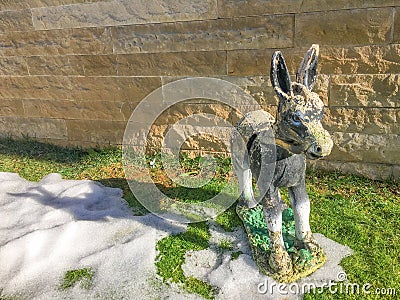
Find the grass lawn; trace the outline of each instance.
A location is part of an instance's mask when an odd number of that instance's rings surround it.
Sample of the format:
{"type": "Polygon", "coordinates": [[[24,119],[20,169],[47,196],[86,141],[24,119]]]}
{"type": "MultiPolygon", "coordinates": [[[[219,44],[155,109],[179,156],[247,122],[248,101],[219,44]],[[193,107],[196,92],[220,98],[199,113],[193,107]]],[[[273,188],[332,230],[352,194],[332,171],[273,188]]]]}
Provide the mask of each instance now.
{"type": "MultiPolygon", "coordinates": [[[[312,204],[311,225],[314,232],[319,232],[332,239],[353,249],[355,254],[343,260],[342,264],[348,275],[349,282],[361,285],[369,283],[371,294],[365,295],[332,294],[327,290],[321,294],[307,294],[305,299],[379,299],[381,297],[374,292],[383,288],[394,288],[400,295],[400,182],[377,182],[364,178],[336,173],[310,172],[307,175],[307,187],[312,204]]],[[[31,181],[37,181],[50,172],[58,172],[66,179],[89,179],[96,180],[107,186],[121,188],[124,192],[124,196],[135,214],[145,214],[145,210],[134,198],[125,180],[121,159],[121,149],[113,148],[100,150],[94,149],[87,150],[62,148],[28,139],[18,141],[11,139],[1,139],[0,144],[0,172],[14,172],[31,181]]],[[[201,295],[207,298],[212,298],[215,292],[212,286],[193,278],[186,278],[181,268],[185,252],[189,250],[200,250],[208,247],[209,232],[207,222],[190,225],[187,232],[164,238],[158,242],[157,249],[159,254],[155,263],[159,274],[166,282],[170,281],[179,283],[187,290],[201,295]]],[[[157,166],[151,171],[153,178],[159,187],[170,196],[185,201],[198,201],[218,193],[224,185],[231,170],[229,160],[219,158],[216,176],[205,188],[199,189],[182,188],[173,184],[157,166]]],[[[240,226],[240,221],[233,208],[217,217],[217,221],[227,230],[240,226]]],[[[188,173],[197,171],[198,159],[185,158],[182,165],[188,173]]],[[[287,199],[287,194],[284,190],[283,197],[287,199]]],[[[95,276],[91,271],[89,276],[95,276]]]]}

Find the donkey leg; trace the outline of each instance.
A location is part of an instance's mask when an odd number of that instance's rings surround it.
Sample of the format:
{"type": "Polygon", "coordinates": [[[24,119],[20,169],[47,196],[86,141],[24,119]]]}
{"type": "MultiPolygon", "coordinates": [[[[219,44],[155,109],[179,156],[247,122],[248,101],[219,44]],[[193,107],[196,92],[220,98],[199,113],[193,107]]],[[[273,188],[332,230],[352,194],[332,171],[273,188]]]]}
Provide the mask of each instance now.
{"type": "Polygon", "coordinates": [[[289,187],[289,195],[294,214],[295,225],[296,241],[297,246],[309,250],[312,254],[316,254],[322,250],[322,249],[314,238],[311,231],[309,223],[310,207],[310,203],[308,195],[306,191],[306,187],[304,181],[298,185],[293,187],[289,187]]]}
{"type": "Polygon", "coordinates": [[[243,205],[249,208],[254,208],[257,204],[257,202],[254,197],[252,183],[252,173],[250,169],[248,169],[250,168],[238,171],[237,170],[237,174],[240,188],[241,192],[241,196],[239,205],[243,205]]]}
{"type": "Polygon", "coordinates": [[[264,199],[263,204],[263,210],[267,225],[269,233],[270,241],[270,249],[271,251],[269,259],[269,264],[272,269],[275,273],[282,274],[286,274],[292,272],[292,263],[291,259],[284,246],[283,238],[282,233],[282,213],[284,208],[284,204],[280,198],[278,190],[273,193],[268,193],[264,199]]]}

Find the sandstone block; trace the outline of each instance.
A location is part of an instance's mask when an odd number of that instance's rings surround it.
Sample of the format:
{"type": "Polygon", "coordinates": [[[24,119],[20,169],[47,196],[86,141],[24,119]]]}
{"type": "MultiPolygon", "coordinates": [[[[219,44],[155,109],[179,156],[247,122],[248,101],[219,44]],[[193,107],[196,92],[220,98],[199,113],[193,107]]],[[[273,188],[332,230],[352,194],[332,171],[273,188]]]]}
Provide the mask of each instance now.
{"type": "Polygon", "coordinates": [[[258,15],[273,14],[292,13],[336,10],[361,8],[389,7],[394,5],[394,0],[384,0],[380,1],[370,0],[357,0],[353,1],[341,0],[332,1],[328,0],[309,0],[305,1],[291,0],[284,0],[278,1],[266,0],[220,0],[218,3],[218,11],[220,17],[228,17],[241,16],[258,15]]]}
{"type": "Polygon", "coordinates": [[[0,102],[0,116],[23,116],[24,112],[22,100],[18,99],[14,99],[10,100],[6,99],[1,99],[0,102]]]}
{"type": "Polygon", "coordinates": [[[400,177],[400,166],[398,163],[397,165],[393,165],[392,168],[392,174],[391,178],[397,181],[399,181],[400,177]]]}
{"type": "Polygon", "coordinates": [[[228,145],[221,140],[220,137],[213,136],[204,134],[199,135],[195,136],[189,138],[182,144],[181,151],[197,151],[200,155],[205,153],[209,154],[214,153],[226,153],[229,149],[229,143],[228,145]]]}
{"type": "Polygon", "coordinates": [[[127,124],[127,128],[133,128],[135,129],[134,133],[132,130],[127,130],[124,136],[124,144],[134,148],[138,146],[146,148],[151,152],[154,153],[160,150],[166,133],[170,125],[151,125],[143,123],[137,122],[134,120],[130,120],[127,124]]]}
{"type": "Polygon", "coordinates": [[[112,53],[112,44],[109,29],[100,27],[98,28],[74,29],[56,30],[17,32],[6,33],[0,36],[0,56],[43,56],[54,55],[77,54],[107,54],[112,53]]]}
{"type": "Polygon", "coordinates": [[[301,7],[301,11],[306,12],[316,11],[335,10],[363,8],[389,7],[394,5],[394,1],[398,0],[383,0],[379,1],[371,0],[352,0],[354,1],[340,0],[333,1],[327,0],[309,0],[307,1],[303,1],[301,7]]]}
{"type": "Polygon", "coordinates": [[[400,152],[397,150],[400,149],[400,142],[399,135],[395,134],[388,134],[384,135],[374,134],[352,133],[334,132],[332,136],[334,143],[334,147],[329,159],[342,161],[363,162],[375,163],[394,164],[398,164],[400,160],[400,152]]]}
{"type": "MultiPolygon", "coordinates": [[[[396,7],[395,11],[394,22],[393,41],[395,42],[399,42],[400,40],[400,8],[398,7],[396,7]]],[[[397,0],[395,1],[399,2],[395,5],[400,5],[400,2],[397,0]]]]}
{"type": "Polygon", "coordinates": [[[214,125],[221,123],[220,119],[227,120],[229,116],[231,109],[229,106],[219,103],[213,102],[215,103],[200,104],[202,103],[191,103],[181,102],[176,104],[169,108],[166,112],[165,124],[173,124],[181,120],[181,123],[185,118],[190,117],[196,114],[206,114],[215,116],[215,117],[210,124],[210,120],[199,119],[199,121],[204,123],[206,122],[209,126],[214,125]]]}
{"type": "Polygon", "coordinates": [[[28,71],[27,64],[25,58],[21,57],[3,57],[5,58],[0,58],[0,75],[20,75],[18,76],[28,75],[28,71]]]}
{"type": "Polygon", "coordinates": [[[0,86],[5,87],[0,92],[0,96],[6,99],[40,99],[49,100],[53,99],[57,100],[62,99],[70,99],[71,91],[71,83],[69,77],[55,76],[26,76],[22,77],[3,77],[1,81],[0,86]]]}
{"type": "Polygon", "coordinates": [[[28,117],[4,116],[0,118],[0,133],[3,135],[11,135],[18,138],[18,137],[27,136],[36,138],[61,139],[66,139],[67,135],[66,125],[64,120],[58,119],[32,118],[28,117]]]}
{"type": "Polygon", "coordinates": [[[70,99],[77,100],[109,101],[117,101],[124,102],[129,101],[135,103],[139,102],[153,91],[161,86],[161,79],[158,77],[70,77],[72,90],[70,99]]]}
{"type": "Polygon", "coordinates": [[[66,120],[66,122],[68,133],[68,141],[80,141],[94,143],[101,145],[113,144],[114,145],[122,144],[123,136],[126,124],[126,122],[110,121],[105,121],[101,122],[88,120],[66,120]]]}
{"type": "Polygon", "coordinates": [[[27,9],[35,7],[42,7],[51,6],[66,5],[80,3],[87,3],[91,2],[104,1],[102,0],[16,0],[2,0],[0,3],[0,11],[3,10],[10,10],[27,9]]]}
{"type": "Polygon", "coordinates": [[[357,132],[365,134],[400,134],[400,109],[393,109],[361,108],[351,108],[333,107],[327,110],[325,118],[323,120],[324,125],[327,130],[333,132],[357,132]]]}
{"type": "Polygon", "coordinates": [[[22,31],[29,30],[33,30],[32,19],[31,11],[28,9],[24,9],[26,10],[4,11],[0,12],[0,33],[5,32],[22,31]]]}
{"type": "Polygon", "coordinates": [[[327,160],[320,160],[316,161],[307,161],[308,167],[329,171],[337,171],[342,172],[348,174],[353,174],[358,176],[365,177],[369,178],[373,180],[386,180],[392,177],[391,165],[383,164],[379,164],[360,162],[346,162],[327,160]]]}
{"type": "Polygon", "coordinates": [[[318,43],[321,45],[353,45],[380,44],[389,43],[391,39],[392,18],[393,12],[392,8],[381,8],[377,9],[349,10],[307,13],[296,15],[295,30],[295,46],[305,46],[314,43],[318,43]]]}
{"type": "Polygon", "coordinates": [[[6,0],[2,0],[0,3],[0,11],[6,10],[4,11],[10,10],[27,9],[29,8],[29,4],[25,1],[6,0]]]}
{"type": "Polygon", "coordinates": [[[81,55],[75,56],[69,55],[67,56],[35,56],[27,57],[27,61],[29,68],[30,75],[70,75],[93,76],[117,76],[117,70],[116,55],[81,55]]]}
{"type": "Polygon", "coordinates": [[[42,100],[33,99],[29,100],[23,100],[23,103],[26,116],[36,117],[51,118],[76,119],[87,120],[97,120],[124,121],[125,117],[122,111],[125,104],[124,102],[110,101],[86,101],[64,100],[42,100]]]}
{"type": "Polygon", "coordinates": [[[374,107],[400,107],[400,94],[399,90],[400,78],[398,74],[378,74],[376,75],[359,75],[343,76],[337,75],[331,76],[330,97],[330,106],[351,106],[374,107]]]}
{"type": "MultiPolygon", "coordinates": [[[[250,75],[255,75],[268,74],[269,76],[272,55],[276,49],[259,49],[257,50],[240,50],[228,51],[228,74],[237,76],[250,75]]],[[[304,56],[311,44],[304,47],[281,49],[286,62],[286,64],[290,74],[296,74],[304,56]]]]}
{"type": "Polygon", "coordinates": [[[269,49],[260,49],[258,50],[242,50],[228,51],[227,57],[228,71],[228,75],[237,76],[246,76],[265,75],[269,75],[270,70],[271,58],[275,50],[269,49]]]}
{"type": "MultiPolygon", "coordinates": [[[[225,76],[220,78],[225,80],[241,88],[245,92],[250,95],[256,100],[259,105],[263,106],[276,105],[278,100],[272,87],[269,76],[225,76]]],[[[251,105],[251,103],[248,103],[247,99],[243,99],[239,96],[231,95],[236,108],[237,107],[251,105]]]]}
{"type": "Polygon", "coordinates": [[[65,5],[49,7],[35,8],[32,9],[33,19],[33,23],[36,30],[51,29],[89,27],[126,25],[131,24],[156,23],[209,19],[213,19],[217,18],[217,13],[216,0],[166,1],[168,0],[159,0],[150,2],[143,0],[139,1],[121,0],[115,0],[113,1],[105,1],[83,4],[65,5]]]}
{"type": "Polygon", "coordinates": [[[258,15],[271,14],[294,13],[299,12],[303,1],[295,0],[268,1],[260,0],[218,0],[218,12],[219,16],[224,18],[228,17],[241,16],[258,15]]]}
{"type": "Polygon", "coordinates": [[[350,47],[346,48],[340,47],[321,47],[319,64],[321,73],[328,74],[375,74],[379,73],[384,74],[390,73],[395,74],[400,73],[400,45],[396,44],[389,45],[372,45],[356,47],[350,47]]]}
{"type": "Polygon", "coordinates": [[[203,52],[187,52],[165,53],[149,53],[127,54],[117,55],[118,73],[121,76],[197,76],[202,75],[206,76],[217,75],[226,75],[226,53],[223,51],[209,51],[203,52]]]}
{"type": "Polygon", "coordinates": [[[218,50],[272,48],[292,47],[293,43],[293,34],[294,16],[283,15],[281,16],[269,16],[226,19],[168,23],[124,26],[116,27],[112,28],[112,34],[114,41],[114,48],[116,53],[163,52],[197,51],[212,50],[218,50]]]}

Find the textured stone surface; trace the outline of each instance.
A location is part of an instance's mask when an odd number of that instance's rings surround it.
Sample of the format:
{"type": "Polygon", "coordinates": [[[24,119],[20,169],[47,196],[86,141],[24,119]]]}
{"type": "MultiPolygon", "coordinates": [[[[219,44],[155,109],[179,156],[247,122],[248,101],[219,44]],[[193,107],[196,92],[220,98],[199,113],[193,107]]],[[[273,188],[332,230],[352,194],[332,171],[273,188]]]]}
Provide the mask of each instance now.
{"type": "Polygon", "coordinates": [[[27,64],[25,58],[21,57],[3,57],[5,58],[0,58],[0,75],[28,75],[28,69],[27,64]]]}
{"type": "Polygon", "coordinates": [[[124,101],[139,102],[151,92],[161,86],[161,79],[158,77],[72,77],[70,78],[72,89],[70,98],[75,100],[116,101],[124,101]]]}
{"type": "Polygon", "coordinates": [[[296,46],[306,46],[317,42],[321,45],[352,45],[377,44],[388,43],[391,39],[391,31],[393,10],[390,8],[381,8],[377,9],[332,11],[313,13],[308,13],[296,15],[295,34],[295,42],[296,46]]]}
{"type": "Polygon", "coordinates": [[[92,2],[103,1],[105,0],[2,0],[0,3],[0,10],[11,10],[24,9],[34,7],[40,7],[53,6],[64,5],[80,3],[87,3],[92,2]]]}
{"type": "Polygon", "coordinates": [[[66,120],[56,119],[34,118],[26,117],[4,116],[0,118],[0,131],[2,135],[11,135],[15,137],[20,138],[23,136],[27,136],[36,138],[61,139],[67,139],[67,133],[65,121],[66,120]]]}
{"type": "MultiPolygon", "coordinates": [[[[324,125],[336,138],[337,145],[328,160],[335,162],[344,161],[355,165],[365,163],[366,167],[357,173],[372,176],[375,169],[381,179],[390,174],[400,174],[395,168],[390,166],[400,159],[393,149],[398,149],[400,108],[400,0],[358,0],[352,1],[306,0],[205,0],[158,0],[154,1],[106,0],[0,0],[0,116],[18,118],[12,130],[17,130],[24,116],[29,119],[21,130],[30,134],[37,128],[41,140],[88,146],[122,142],[122,127],[140,101],[163,84],[188,76],[208,76],[226,80],[237,85],[250,95],[267,111],[275,115],[277,100],[269,79],[271,56],[276,49],[281,50],[293,80],[300,62],[312,43],[320,43],[320,53],[317,82],[313,90],[319,94],[327,109],[324,125]],[[41,117],[52,126],[58,122],[65,132],[58,132],[54,138],[45,135],[41,117]],[[68,137],[65,131],[66,119],[69,125],[68,137]]],[[[194,99],[167,110],[155,121],[154,132],[147,139],[150,145],[159,146],[164,135],[172,123],[198,112],[217,114],[233,124],[245,113],[259,108],[234,95],[235,108],[228,108],[205,99],[194,99]]],[[[188,139],[183,146],[191,151],[225,151],[218,136],[203,135],[188,139]]],[[[149,116],[146,112],[136,118],[137,125],[146,122],[149,116]]],[[[142,132],[138,142],[145,143],[146,137],[142,132]]],[[[149,112],[158,108],[150,103],[149,112]]]]}
{"type": "Polygon", "coordinates": [[[366,108],[341,108],[331,108],[327,110],[324,120],[324,126],[328,131],[333,132],[339,131],[340,132],[361,132],[364,134],[400,134],[400,109],[388,109],[366,108]]]}
{"type": "Polygon", "coordinates": [[[307,11],[315,11],[336,10],[358,8],[367,8],[384,7],[393,6],[395,0],[378,0],[380,1],[372,0],[354,0],[350,1],[344,0],[337,0],[333,1],[329,0],[310,0],[306,1],[302,1],[301,10],[306,12],[307,11]]]}
{"type": "Polygon", "coordinates": [[[201,21],[166,23],[142,25],[135,25],[112,28],[112,34],[114,41],[114,46],[116,53],[122,53],[184,51],[215,50],[247,49],[292,47],[293,39],[293,32],[294,18],[290,15],[277,16],[249,17],[244,18],[209,20],[201,21]]]}
{"type": "Polygon", "coordinates": [[[374,180],[386,180],[390,178],[400,178],[399,174],[395,174],[392,170],[393,168],[388,164],[378,164],[363,162],[348,162],[329,160],[320,160],[316,161],[308,161],[308,167],[318,169],[329,171],[337,171],[349,174],[354,174],[360,176],[367,177],[374,180]]]}
{"type": "Polygon", "coordinates": [[[293,13],[313,11],[338,10],[356,8],[381,7],[394,6],[394,0],[382,0],[378,1],[374,0],[354,0],[356,1],[338,0],[333,1],[329,0],[309,0],[305,1],[295,0],[283,0],[279,1],[269,0],[218,0],[219,17],[243,16],[254,15],[272,14],[287,13],[293,13]]]}
{"type": "Polygon", "coordinates": [[[380,45],[382,46],[373,45],[357,47],[350,47],[346,48],[340,47],[321,47],[320,52],[320,72],[326,74],[359,74],[395,73],[393,74],[400,73],[400,44],[392,44],[390,45],[380,45]]]}
{"type": "Polygon", "coordinates": [[[18,10],[16,11],[6,11],[0,12],[0,33],[5,32],[31,30],[33,29],[32,22],[32,18],[31,11],[29,10],[18,10]]]}
{"type": "Polygon", "coordinates": [[[330,156],[329,159],[334,160],[359,162],[391,164],[398,164],[400,160],[400,139],[398,134],[390,134],[382,135],[374,134],[352,133],[335,132],[331,135],[334,142],[334,147],[330,156]]]}
{"type": "Polygon", "coordinates": [[[113,1],[105,1],[83,4],[67,5],[51,7],[37,8],[32,9],[34,28],[39,29],[74,28],[83,27],[110,26],[133,24],[153,23],[179,21],[213,19],[217,18],[216,0],[192,0],[178,1],[158,0],[149,2],[145,0],[129,1],[131,0],[115,0],[113,1]]]}
{"type": "Polygon", "coordinates": [[[299,12],[302,1],[298,0],[284,0],[280,1],[266,0],[218,0],[218,13],[220,17],[230,17],[239,16],[260,15],[267,14],[284,13],[290,13],[299,12]]]}
{"type": "Polygon", "coordinates": [[[341,76],[339,75],[331,77],[330,94],[330,105],[335,106],[346,106],[379,107],[400,107],[400,91],[399,93],[400,78],[398,74],[382,74],[380,75],[363,75],[341,76]]]}
{"type": "Polygon", "coordinates": [[[63,100],[36,100],[23,100],[23,104],[26,115],[34,117],[55,118],[71,119],[94,120],[124,121],[126,118],[122,110],[129,110],[128,104],[124,102],[110,101],[85,101],[63,100]]]}
{"type": "Polygon", "coordinates": [[[126,124],[126,122],[110,121],[102,121],[102,122],[87,120],[66,120],[67,127],[68,133],[68,139],[72,141],[79,141],[95,143],[99,144],[104,146],[108,144],[122,144],[123,136],[126,124]]]}
{"type": "Polygon", "coordinates": [[[400,175],[400,165],[392,165],[392,171],[391,178],[393,179],[397,179],[395,180],[399,181],[400,175]]]}
{"type": "Polygon", "coordinates": [[[1,99],[0,102],[0,116],[22,116],[24,113],[23,105],[22,100],[18,99],[9,100],[5,99],[1,99]]]}
{"type": "MultiPolygon", "coordinates": [[[[259,49],[255,50],[242,50],[228,51],[228,74],[237,76],[240,75],[265,74],[269,74],[272,55],[276,49],[259,49]]],[[[290,74],[296,74],[305,54],[310,46],[309,44],[305,47],[299,47],[284,49],[280,49],[285,59],[286,64],[290,74]]],[[[318,73],[321,74],[321,62],[319,59],[318,73]]]]}
{"type": "Polygon", "coordinates": [[[269,71],[271,62],[271,58],[275,50],[269,49],[261,49],[259,50],[242,50],[228,51],[228,56],[227,60],[228,68],[228,75],[237,76],[244,76],[265,75],[269,75],[269,71]]]}
{"type": "Polygon", "coordinates": [[[186,76],[197,76],[202,75],[206,76],[213,75],[222,75],[226,74],[226,52],[222,51],[215,51],[206,52],[188,52],[166,53],[149,53],[127,54],[117,55],[118,73],[121,76],[186,76]]]}
{"type": "MultiPolygon", "coordinates": [[[[400,40],[400,9],[398,6],[395,10],[394,24],[393,39],[394,42],[399,42],[400,40]]],[[[397,0],[395,1],[399,2],[395,4],[397,5],[400,5],[400,2],[397,0]]]]}
{"type": "Polygon", "coordinates": [[[29,71],[30,75],[70,75],[93,76],[117,76],[117,60],[115,55],[84,55],[74,56],[68,55],[70,56],[32,56],[27,58],[27,63],[29,67],[29,71]]]}
{"type": "Polygon", "coordinates": [[[14,55],[26,56],[41,55],[39,56],[50,55],[77,54],[103,54],[112,53],[112,49],[111,36],[109,30],[104,28],[97,28],[75,29],[41,31],[11,32],[0,34],[0,56],[16,56],[14,55]]]}
{"type": "Polygon", "coordinates": [[[0,81],[0,86],[5,87],[0,92],[0,97],[7,99],[52,99],[56,100],[63,99],[69,99],[71,91],[71,83],[69,77],[44,76],[26,76],[22,77],[3,77],[0,81]]]}

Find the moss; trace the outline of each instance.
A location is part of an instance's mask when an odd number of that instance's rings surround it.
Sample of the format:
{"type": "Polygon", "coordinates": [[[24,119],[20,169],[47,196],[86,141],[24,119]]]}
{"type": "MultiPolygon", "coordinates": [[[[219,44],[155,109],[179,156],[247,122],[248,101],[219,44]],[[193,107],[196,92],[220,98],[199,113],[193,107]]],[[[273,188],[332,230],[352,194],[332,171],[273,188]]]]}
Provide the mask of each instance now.
{"type": "Polygon", "coordinates": [[[287,275],[280,275],[273,272],[270,267],[268,261],[270,253],[270,239],[261,204],[254,208],[250,209],[243,207],[238,207],[238,212],[241,217],[248,236],[253,257],[261,272],[281,282],[293,282],[310,274],[323,265],[326,260],[325,255],[321,252],[313,256],[308,250],[297,248],[295,244],[295,224],[292,208],[285,209],[282,215],[282,231],[285,247],[292,260],[293,272],[287,275]]]}
{"type": "Polygon", "coordinates": [[[201,222],[202,223],[190,224],[186,232],[172,235],[158,241],[156,248],[159,253],[156,258],[157,273],[160,275],[164,282],[172,282],[180,284],[187,291],[196,293],[208,299],[212,299],[216,289],[207,283],[192,277],[186,277],[182,269],[185,253],[191,250],[199,251],[208,248],[210,235],[209,229],[207,223],[201,222]]]}
{"type": "Polygon", "coordinates": [[[88,267],[89,268],[84,268],[80,269],[70,270],[65,273],[63,280],[60,287],[63,290],[73,287],[76,283],[80,282],[80,286],[87,289],[91,287],[92,281],[94,274],[94,270],[93,272],[92,268],[88,267]]]}

